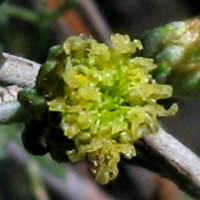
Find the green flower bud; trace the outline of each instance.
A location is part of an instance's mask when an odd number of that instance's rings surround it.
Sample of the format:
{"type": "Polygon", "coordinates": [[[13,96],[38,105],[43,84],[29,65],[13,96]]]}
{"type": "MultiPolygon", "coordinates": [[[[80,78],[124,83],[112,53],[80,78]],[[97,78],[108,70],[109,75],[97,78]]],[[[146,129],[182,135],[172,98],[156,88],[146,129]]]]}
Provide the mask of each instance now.
{"type": "Polygon", "coordinates": [[[121,155],[128,159],[133,158],[136,154],[133,143],[148,133],[155,133],[158,129],[158,117],[170,116],[175,114],[177,110],[177,105],[173,104],[169,109],[165,109],[158,101],[172,96],[172,87],[168,85],[162,85],[157,83],[152,77],[151,72],[157,67],[154,63],[152,59],[133,56],[137,49],[142,49],[142,43],[138,40],[130,40],[129,36],[125,35],[116,34],[111,37],[112,47],[109,47],[89,37],[79,36],[74,36],[67,39],[63,44],[58,47],[54,48],[47,61],[41,68],[37,79],[36,88],[40,95],[44,96],[47,102],[49,115],[59,115],[61,119],[56,122],[53,120],[49,120],[47,126],[51,127],[46,135],[47,146],[51,149],[52,156],[57,160],[62,161],[63,157],[63,152],[73,163],[85,159],[90,161],[93,165],[93,172],[98,182],[105,184],[111,180],[115,179],[118,174],[118,165],[121,155]],[[57,134],[61,134],[58,129],[62,131],[63,135],[58,137],[66,136],[66,145],[62,142],[52,139],[57,134]],[[57,154],[62,154],[61,159],[57,154]],[[69,145],[68,141],[73,141],[69,145]],[[51,130],[55,130],[54,134],[51,130]]]}
{"type": "Polygon", "coordinates": [[[194,18],[189,20],[173,22],[161,27],[155,29],[144,34],[142,40],[144,47],[143,53],[142,55],[153,58],[158,65],[158,66],[153,73],[154,77],[158,82],[163,83],[168,83],[173,86],[174,90],[174,96],[184,98],[196,98],[200,96],[200,72],[199,68],[200,62],[200,18],[194,18]]]}

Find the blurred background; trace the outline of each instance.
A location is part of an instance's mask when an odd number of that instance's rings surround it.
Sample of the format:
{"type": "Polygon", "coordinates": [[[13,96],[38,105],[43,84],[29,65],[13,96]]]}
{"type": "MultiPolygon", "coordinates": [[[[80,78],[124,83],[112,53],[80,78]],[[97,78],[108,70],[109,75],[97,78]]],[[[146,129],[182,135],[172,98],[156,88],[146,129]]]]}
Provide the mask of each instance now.
{"type": "MultiPolygon", "coordinates": [[[[175,21],[198,15],[200,11],[200,2],[196,0],[113,0],[106,1],[98,0],[8,0],[0,5],[0,47],[3,51],[28,58],[41,63],[45,61],[49,47],[61,42],[67,37],[72,35],[81,33],[93,35],[97,39],[108,44],[110,35],[113,32],[129,34],[133,37],[140,38],[143,33],[151,28],[175,21]]],[[[98,200],[188,200],[192,198],[178,190],[176,186],[169,181],[149,172],[144,169],[132,166],[125,163],[120,163],[120,173],[117,179],[106,186],[101,186],[95,183],[89,172],[87,163],[79,163],[75,165],[69,164],[58,164],[52,160],[48,156],[39,157],[33,156],[24,151],[20,138],[20,134],[23,129],[23,124],[15,124],[7,126],[0,126],[0,200],[98,200]]],[[[198,154],[200,154],[199,135],[200,126],[198,122],[200,110],[200,106],[198,102],[179,102],[180,108],[179,114],[175,117],[163,121],[164,126],[173,134],[185,144],[198,154]]]]}

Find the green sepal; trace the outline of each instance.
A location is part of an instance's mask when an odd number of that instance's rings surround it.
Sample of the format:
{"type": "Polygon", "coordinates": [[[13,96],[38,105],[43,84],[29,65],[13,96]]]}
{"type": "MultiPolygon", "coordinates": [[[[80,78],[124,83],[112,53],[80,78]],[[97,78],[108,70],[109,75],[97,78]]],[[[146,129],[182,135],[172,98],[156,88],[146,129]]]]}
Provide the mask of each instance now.
{"type": "Polygon", "coordinates": [[[175,83],[176,85],[175,92],[178,96],[183,97],[186,99],[190,99],[191,97],[195,98],[199,98],[200,90],[200,73],[198,73],[191,75],[189,73],[188,77],[177,83],[175,83]]]}
{"type": "Polygon", "coordinates": [[[171,68],[163,64],[159,64],[156,69],[152,72],[153,77],[157,80],[157,82],[161,83],[165,83],[167,82],[167,78],[170,73],[171,70],[169,69],[171,68]]]}
{"type": "Polygon", "coordinates": [[[42,65],[38,74],[38,76],[36,82],[36,87],[46,98],[50,98],[53,94],[54,93],[58,94],[63,93],[63,89],[62,85],[64,85],[63,82],[63,80],[61,78],[59,79],[54,75],[58,73],[56,67],[59,63],[60,62],[59,60],[62,55],[63,51],[63,47],[61,45],[57,45],[57,46],[52,47],[49,51],[47,62],[42,65]]]}
{"type": "Polygon", "coordinates": [[[18,97],[19,102],[31,112],[32,118],[38,121],[41,121],[43,119],[44,115],[45,114],[47,110],[47,106],[45,98],[43,96],[39,95],[36,89],[24,89],[19,92],[18,97]]]}
{"type": "Polygon", "coordinates": [[[144,46],[144,50],[143,48],[142,54],[148,57],[154,57],[157,53],[158,52],[162,49],[163,45],[162,44],[163,39],[165,38],[169,31],[169,30],[168,26],[162,26],[164,27],[159,27],[154,29],[151,31],[146,31],[142,37],[142,43],[144,46]]]}

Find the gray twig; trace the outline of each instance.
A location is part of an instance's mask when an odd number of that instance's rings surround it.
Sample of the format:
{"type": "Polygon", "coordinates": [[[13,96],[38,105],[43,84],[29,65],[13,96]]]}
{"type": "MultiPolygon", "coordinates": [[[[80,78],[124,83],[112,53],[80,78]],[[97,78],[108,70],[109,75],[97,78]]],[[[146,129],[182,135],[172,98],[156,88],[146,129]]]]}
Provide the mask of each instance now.
{"type": "Polygon", "coordinates": [[[111,31],[109,27],[104,19],[94,1],[90,0],[85,0],[83,1],[79,1],[80,7],[82,10],[84,14],[87,19],[88,22],[90,23],[93,30],[94,31],[96,31],[96,33],[100,40],[108,44],[110,44],[110,39],[111,31]]]}
{"type": "Polygon", "coordinates": [[[0,82],[4,84],[5,85],[16,85],[22,87],[32,87],[35,85],[35,81],[38,73],[39,67],[40,69],[40,64],[37,63],[23,58],[11,55],[7,53],[3,53],[3,56],[4,62],[0,68],[0,82]]]}
{"type": "Polygon", "coordinates": [[[200,198],[200,161],[199,157],[188,148],[181,143],[175,138],[171,135],[167,133],[164,129],[160,128],[159,132],[154,135],[149,135],[145,137],[140,141],[136,145],[138,152],[138,156],[130,162],[132,162],[140,166],[144,167],[165,177],[170,179],[184,191],[188,193],[192,196],[198,199],[200,198]]]}
{"type": "MultiPolygon", "coordinates": [[[[196,155],[172,136],[167,133],[160,127],[160,131],[156,134],[147,136],[140,140],[136,145],[138,152],[138,156],[132,160],[132,162],[158,173],[163,176],[170,178],[175,183],[184,191],[188,193],[194,197],[200,199],[200,158],[196,155]]],[[[40,65],[31,61],[6,54],[4,54],[6,59],[4,64],[8,69],[6,70],[0,71],[0,81],[4,82],[12,82],[12,84],[28,86],[33,86],[40,65]],[[19,77],[20,81],[18,79],[17,75],[15,75],[19,73],[14,74],[9,69],[13,69],[13,67],[19,68],[13,72],[21,72],[18,74],[26,74],[26,76],[19,77]],[[34,74],[30,73],[34,71],[34,74]],[[6,79],[3,77],[6,75],[6,79]]],[[[12,102],[5,104],[0,104],[0,124],[1,120],[5,122],[10,119],[16,114],[16,110],[21,109],[20,104],[16,102],[12,102]]]]}
{"type": "Polygon", "coordinates": [[[17,100],[17,96],[19,91],[22,89],[20,88],[19,87],[15,85],[11,85],[11,86],[4,87],[0,86],[0,102],[4,102],[17,100]]]}

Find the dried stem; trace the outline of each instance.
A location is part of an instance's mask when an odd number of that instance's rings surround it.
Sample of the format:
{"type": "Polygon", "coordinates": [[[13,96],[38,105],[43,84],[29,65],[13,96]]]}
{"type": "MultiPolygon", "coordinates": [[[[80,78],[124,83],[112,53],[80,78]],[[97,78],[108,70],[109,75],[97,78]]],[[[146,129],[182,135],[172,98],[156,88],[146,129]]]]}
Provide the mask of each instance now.
{"type": "Polygon", "coordinates": [[[95,31],[96,29],[96,33],[100,40],[108,44],[110,44],[110,40],[109,39],[111,34],[111,30],[110,29],[100,12],[94,1],[88,0],[84,0],[79,2],[81,8],[84,14],[87,19],[87,20],[91,25],[91,26],[95,31]]]}
{"type": "Polygon", "coordinates": [[[175,138],[164,130],[160,128],[159,132],[154,135],[149,135],[143,138],[143,140],[139,141],[136,145],[138,152],[138,156],[134,159],[131,162],[148,169],[152,171],[160,174],[160,175],[170,179],[182,189],[183,191],[188,193],[192,196],[198,199],[200,198],[200,161],[199,157],[175,138]]]}
{"type": "Polygon", "coordinates": [[[37,63],[20,57],[15,56],[5,53],[2,54],[4,61],[1,67],[0,68],[0,82],[5,85],[16,85],[22,87],[32,87],[35,85],[35,81],[38,73],[39,67],[40,69],[40,64],[37,63]]]}
{"type": "MultiPolygon", "coordinates": [[[[160,128],[159,132],[157,134],[144,137],[143,139],[136,143],[136,146],[138,154],[131,162],[155,172],[170,179],[180,187],[184,191],[188,193],[195,198],[200,199],[200,161],[199,157],[173,137],[160,128]]],[[[5,62],[3,66],[4,70],[0,69],[0,81],[4,83],[10,83],[15,84],[21,86],[27,86],[32,87],[36,78],[40,65],[31,61],[7,54],[4,53],[5,62]]],[[[19,103],[15,102],[9,102],[0,104],[0,125],[2,121],[5,123],[7,119],[12,119],[14,114],[16,117],[16,112],[18,109],[22,109],[19,103]]]]}

